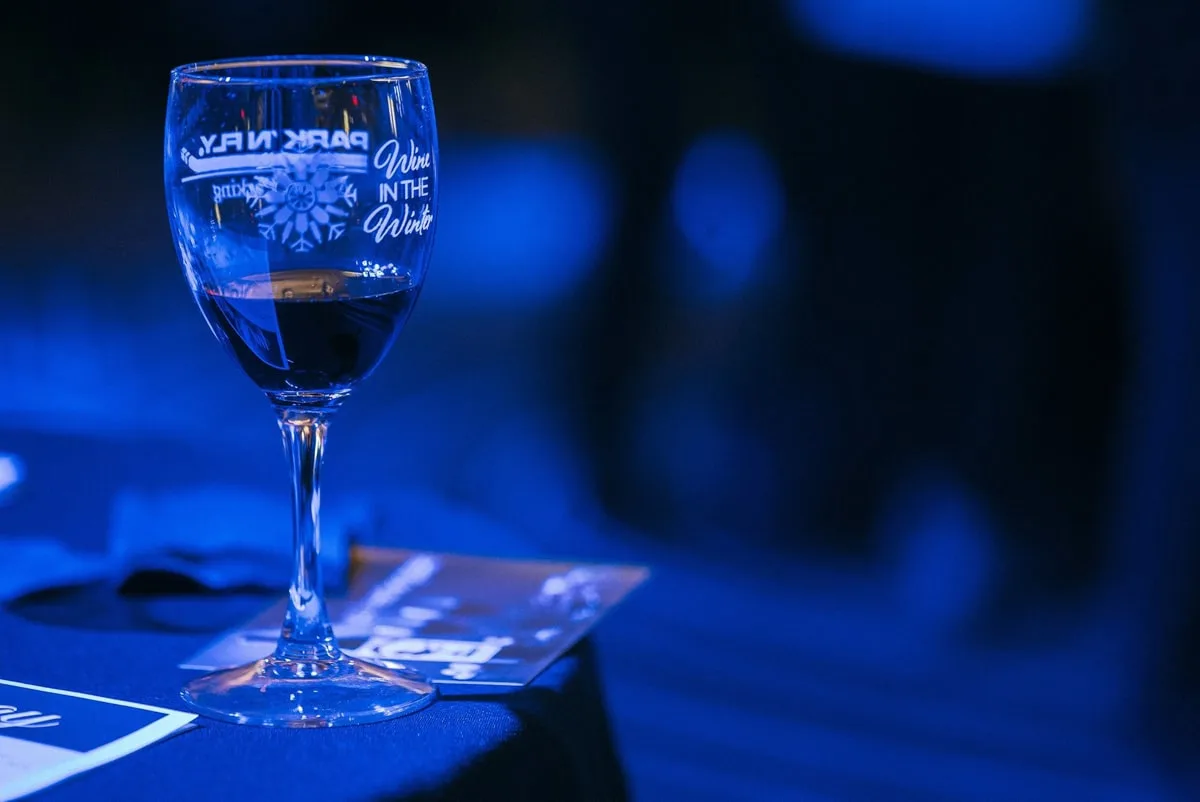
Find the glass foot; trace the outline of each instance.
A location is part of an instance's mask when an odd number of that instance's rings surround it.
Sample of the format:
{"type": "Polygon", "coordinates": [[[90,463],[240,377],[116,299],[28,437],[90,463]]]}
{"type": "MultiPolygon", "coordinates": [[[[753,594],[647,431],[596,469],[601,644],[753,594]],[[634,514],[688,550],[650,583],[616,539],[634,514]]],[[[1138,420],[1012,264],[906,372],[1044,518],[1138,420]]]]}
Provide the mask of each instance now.
{"type": "Polygon", "coordinates": [[[316,728],[371,723],[415,712],[431,704],[437,696],[436,688],[418,673],[403,669],[388,669],[344,655],[332,659],[293,661],[271,656],[246,665],[205,675],[184,686],[181,696],[191,709],[205,716],[234,723],[280,727],[316,728]]]}

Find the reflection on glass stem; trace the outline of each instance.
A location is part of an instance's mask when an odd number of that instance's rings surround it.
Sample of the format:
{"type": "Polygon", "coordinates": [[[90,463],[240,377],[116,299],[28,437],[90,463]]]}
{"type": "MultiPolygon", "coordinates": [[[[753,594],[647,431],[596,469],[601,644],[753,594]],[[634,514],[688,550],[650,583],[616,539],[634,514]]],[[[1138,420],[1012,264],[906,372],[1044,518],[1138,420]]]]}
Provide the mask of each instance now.
{"type": "Polygon", "coordinates": [[[320,540],[320,471],[328,422],[323,414],[308,410],[281,410],[279,423],[286,453],[292,468],[292,490],[294,533],[294,567],[292,583],[288,595],[288,606],[276,654],[282,660],[310,661],[337,659],[338,650],[325,606],[319,558],[320,540]]]}

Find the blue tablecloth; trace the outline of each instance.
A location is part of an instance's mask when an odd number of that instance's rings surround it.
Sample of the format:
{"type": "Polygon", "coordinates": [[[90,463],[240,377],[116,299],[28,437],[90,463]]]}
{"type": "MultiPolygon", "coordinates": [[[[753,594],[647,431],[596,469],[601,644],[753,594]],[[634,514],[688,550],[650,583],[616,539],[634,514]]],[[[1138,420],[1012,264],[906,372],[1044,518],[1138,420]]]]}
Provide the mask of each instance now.
{"type": "MultiPolygon", "coordinates": [[[[328,730],[275,730],[198,720],[199,726],[35,795],[42,800],[109,799],[123,802],[254,799],[259,801],[315,799],[360,800],[622,800],[626,795],[623,775],[612,740],[591,645],[585,640],[526,688],[505,694],[446,698],[418,714],[379,724],[328,730]]],[[[160,592],[151,581],[121,588],[114,581],[104,581],[27,596],[0,611],[0,678],[180,709],[179,687],[196,673],[175,667],[220,632],[264,608],[275,597],[258,594],[160,592]]],[[[31,469],[30,486],[21,498],[0,512],[0,542],[14,524],[26,533],[35,522],[73,547],[97,546],[75,536],[74,528],[103,516],[124,471],[158,479],[196,474],[195,462],[175,451],[175,460],[147,464],[147,444],[93,443],[66,437],[27,438],[8,432],[5,447],[22,454],[31,469]],[[98,455],[106,455],[107,469],[67,492],[38,485],[34,473],[52,464],[69,474],[98,455]]]]}
{"type": "MultiPolygon", "coordinates": [[[[277,730],[198,720],[198,727],[65,782],[36,796],[47,801],[84,799],[158,802],[226,799],[287,800],[310,799],[615,800],[624,798],[622,776],[613,750],[591,651],[585,643],[555,664],[530,687],[503,697],[446,698],[420,713],[381,724],[328,730],[277,730]]],[[[144,629],[101,629],[106,622],[118,624],[118,609],[144,606],[134,601],[109,606],[85,595],[66,603],[25,605],[25,613],[45,620],[62,616],[63,624],[41,623],[10,612],[0,615],[4,643],[0,666],[4,678],[179,709],[178,687],[194,674],[174,666],[209,637],[193,632],[144,629]],[[84,618],[74,627],[64,623],[71,614],[84,618]]],[[[211,610],[221,620],[239,606],[227,600],[177,600],[156,602],[157,611],[125,609],[127,626],[144,613],[169,626],[163,615],[173,616],[182,630],[211,610]]]]}

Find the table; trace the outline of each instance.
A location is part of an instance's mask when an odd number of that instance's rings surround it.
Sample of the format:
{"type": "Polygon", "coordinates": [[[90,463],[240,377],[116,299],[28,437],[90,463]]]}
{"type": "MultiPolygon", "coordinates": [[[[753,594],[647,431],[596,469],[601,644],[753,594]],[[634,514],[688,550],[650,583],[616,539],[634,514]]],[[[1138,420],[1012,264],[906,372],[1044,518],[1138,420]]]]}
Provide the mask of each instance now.
{"type": "MultiPolygon", "coordinates": [[[[123,802],[239,799],[274,800],[579,800],[605,802],[626,798],[624,778],[609,727],[593,646],[585,639],[525,689],[504,694],[446,698],[418,714],[374,725],[326,730],[275,730],[199,720],[197,727],[34,795],[37,800],[114,799],[123,802]]],[[[221,631],[249,617],[274,599],[257,594],[133,594],[104,582],[28,597],[0,612],[0,678],[180,709],[178,688],[195,673],[175,667],[221,631]]],[[[33,465],[50,450],[67,471],[105,452],[112,471],[99,472],[95,484],[81,487],[78,495],[47,508],[52,495],[35,488],[6,512],[28,532],[29,515],[45,515],[47,528],[71,540],[70,528],[101,508],[106,492],[119,484],[120,468],[143,464],[122,450],[134,449],[145,455],[146,444],[92,443],[73,437],[25,437],[9,431],[4,444],[33,465]]],[[[156,472],[190,471],[178,466],[156,472]]]]}

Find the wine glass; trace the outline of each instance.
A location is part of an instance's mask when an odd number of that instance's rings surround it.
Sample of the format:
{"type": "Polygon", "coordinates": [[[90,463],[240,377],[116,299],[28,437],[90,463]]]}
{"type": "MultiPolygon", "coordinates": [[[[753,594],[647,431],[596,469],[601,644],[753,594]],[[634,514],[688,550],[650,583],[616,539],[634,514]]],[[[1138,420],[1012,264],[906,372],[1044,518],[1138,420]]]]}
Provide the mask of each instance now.
{"type": "Polygon", "coordinates": [[[320,55],[230,59],[182,65],[171,72],[164,149],[166,198],[178,259],[199,307],[212,332],[274,406],[292,471],[294,567],[281,634],[275,652],[251,664],[205,675],[185,685],[181,696],[191,708],[216,719],[267,726],[318,727],[372,722],[416,711],[435,700],[435,687],[414,671],[386,669],[340,652],[325,606],[319,558],[320,471],[328,421],[359,383],[377,367],[412,311],[423,282],[433,242],[438,193],[438,151],[435,118],[426,66],[411,60],[370,56],[320,55]]]}

